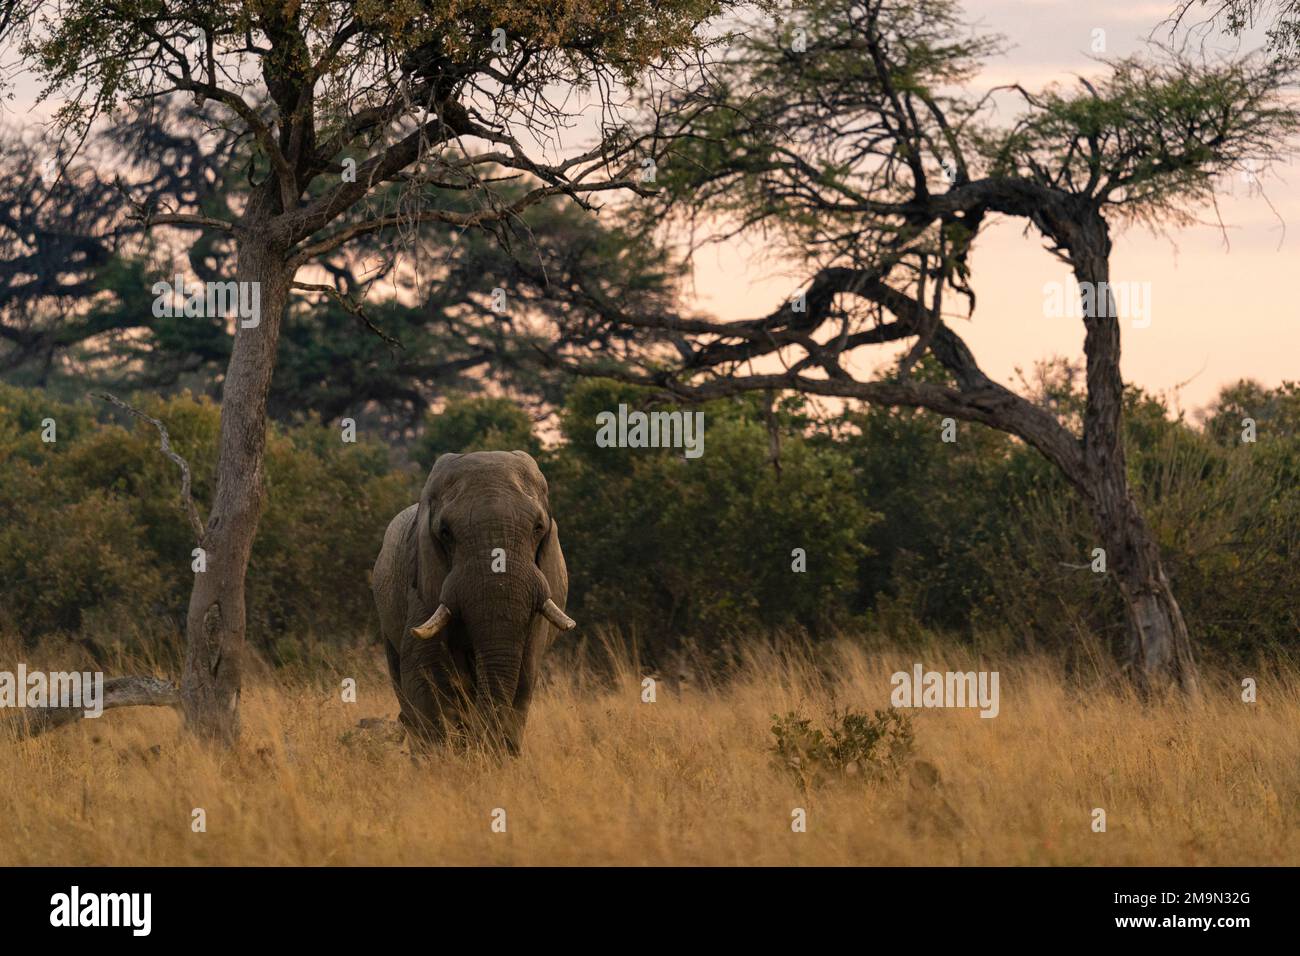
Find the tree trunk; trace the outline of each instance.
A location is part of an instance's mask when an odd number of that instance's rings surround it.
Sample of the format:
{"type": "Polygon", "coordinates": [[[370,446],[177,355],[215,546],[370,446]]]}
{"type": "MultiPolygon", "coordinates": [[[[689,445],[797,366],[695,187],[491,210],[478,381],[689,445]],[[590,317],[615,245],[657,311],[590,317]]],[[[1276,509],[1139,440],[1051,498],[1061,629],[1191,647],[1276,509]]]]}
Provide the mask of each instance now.
{"type": "MultiPolygon", "coordinates": [[[[1157,544],[1131,496],[1125,490],[1124,497],[1094,501],[1094,513],[1102,534],[1109,570],[1113,573],[1125,604],[1127,624],[1126,660],[1140,688],[1154,691],[1175,681],[1183,691],[1195,695],[1198,691],[1197,673],[1191,650],[1190,638],[1180,609],[1163,568],[1157,544]]],[[[1103,496],[1111,496],[1113,489],[1104,485],[1101,490],[1103,496]]]]}
{"type": "Polygon", "coordinates": [[[1094,315],[1086,314],[1087,402],[1084,419],[1084,489],[1106,553],[1107,569],[1115,578],[1126,609],[1127,627],[1126,662],[1142,690],[1154,690],[1175,681],[1186,693],[1197,693],[1197,675],[1186,625],[1162,565],[1159,548],[1128,487],[1122,428],[1123,384],[1120,369],[1120,320],[1109,284],[1109,240],[1107,227],[1100,215],[1085,218],[1070,244],[1075,275],[1081,286],[1091,282],[1094,315]]]}
{"type": "Polygon", "coordinates": [[[181,705],[188,728],[200,736],[227,744],[238,738],[242,659],[245,643],[245,575],[262,507],[267,398],[274,367],[281,321],[292,278],[285,266],[283,253],[258,237],[258,230],[252,227],[237,243],[237,281],[259,283],[260,323],[246,329],[237,316],[234,343],[222,391],[219,453],[214,500],[201,545],[206,553],[206,572],[196,573],[188,611],[186,653],[181,691],[181,705]]]}

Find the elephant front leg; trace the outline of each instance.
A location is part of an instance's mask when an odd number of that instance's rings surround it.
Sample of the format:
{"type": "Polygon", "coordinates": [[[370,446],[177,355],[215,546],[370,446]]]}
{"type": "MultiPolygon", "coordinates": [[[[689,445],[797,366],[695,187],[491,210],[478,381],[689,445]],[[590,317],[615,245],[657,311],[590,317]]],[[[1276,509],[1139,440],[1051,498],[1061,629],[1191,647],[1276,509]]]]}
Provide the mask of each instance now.
{"type": "Polygon", "coordinates": [[[401,650],[400,659],[401,686],[398,693],[401,710],[400,719],[417,747],[424,749],[443,745],[461,733],[463,693],[458,691],[459,681],[455,665],[444,642],[427,641],[412,637],[408,633],[401,650]]]}

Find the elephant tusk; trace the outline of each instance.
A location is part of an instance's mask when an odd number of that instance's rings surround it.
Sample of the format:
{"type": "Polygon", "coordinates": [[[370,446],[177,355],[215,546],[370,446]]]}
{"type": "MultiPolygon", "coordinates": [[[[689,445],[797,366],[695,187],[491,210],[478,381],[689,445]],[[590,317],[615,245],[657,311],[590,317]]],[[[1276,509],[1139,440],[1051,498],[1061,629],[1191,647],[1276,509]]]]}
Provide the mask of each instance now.
{"type": "Polygon", "coordinates": [[[564,632],[576,628],[576,622],[565,614],[555,603],[552,599],[548,598],[541,608],[541,613],[555,626],[564,632]]]}
{"type": "Polygon", "coordinates": [[[444,629],[452,617],[452,613],[445,604],[441,604],[428,620],[420,626],[411,628],[411,632],[415,637],[426,640],[435,636],[444,629]]]}

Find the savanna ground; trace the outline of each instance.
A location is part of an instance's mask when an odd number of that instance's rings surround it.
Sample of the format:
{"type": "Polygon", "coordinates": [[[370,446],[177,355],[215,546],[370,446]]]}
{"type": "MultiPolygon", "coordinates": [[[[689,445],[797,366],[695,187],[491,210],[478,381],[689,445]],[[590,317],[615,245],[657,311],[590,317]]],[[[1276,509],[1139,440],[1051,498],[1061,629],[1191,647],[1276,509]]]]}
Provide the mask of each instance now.
{"type": "Polygon", "coordinates": [[[936,646],[897,652],[843,639],[814,649],[756,646],[724,678],[709,683],[662,674],[655,703],[642,703],[642,672],[627,654],[607,652],[603,666],[556,664],[531,714],[524,754],[503,762],[475,753],[446,753],[419,761],[381,731],[358,730],[361,718],[395,716],[396,705],[378,655],[360,653],[328,677],[261,673],[244,689],[244,739],[230,752],[209,751],[184,735],[176,712],[125,708],[26,741],[5,740],[0,779],[0,864],[87,865],[791,864],[1268,865],[1300,861],[1300,674],[1288,665],[1260,671],[1258,703],[1241,702],[1240,675],[1209,672],[1201,702],[1141,702],[1101,663],[1069,673],[1053,658],[978,659],[936,646]],[[824,726],[834,710],[888,708],[891,674],[919,662],[934,670],[998,669],[1002,678],[1000,716],[982,720],[976,710],[913,710],[914,753],[897,774],[831,775],[806,790],[773,755],[772,715],[796,711],[824,726]],[[343,703],[340,682],[357,677],[358,703],[343,703]],[[807,809],[807,832],[792,833],[792,809],[807,809]],[[1092,832],[1093,808],[1107,811],[1107,832],[1092,832]],[[193,809],[206,811],[206,833],[191,832],[193,809]],[[493,811],[505,809],[506,833],[492,832],[493,811]]]}

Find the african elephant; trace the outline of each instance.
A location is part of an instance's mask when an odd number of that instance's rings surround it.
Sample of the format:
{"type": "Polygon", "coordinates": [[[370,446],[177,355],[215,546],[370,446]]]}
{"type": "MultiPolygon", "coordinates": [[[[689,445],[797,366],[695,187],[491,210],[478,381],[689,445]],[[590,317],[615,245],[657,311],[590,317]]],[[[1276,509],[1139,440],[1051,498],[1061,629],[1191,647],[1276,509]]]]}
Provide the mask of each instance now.
{"type": "Polygon", "coordinates": [[[542,658],[559,633],[576,625],[564,612],[569,583],[557,526],[550,509],[547,483],[533,458],[523,451],[442,454],[430,471],[419,500],[390,521],[371,579],[393,685],[401,706],[400,720],[414,740],[423,745],[445,741],[450,735],[518,753],[542,658]]]}

